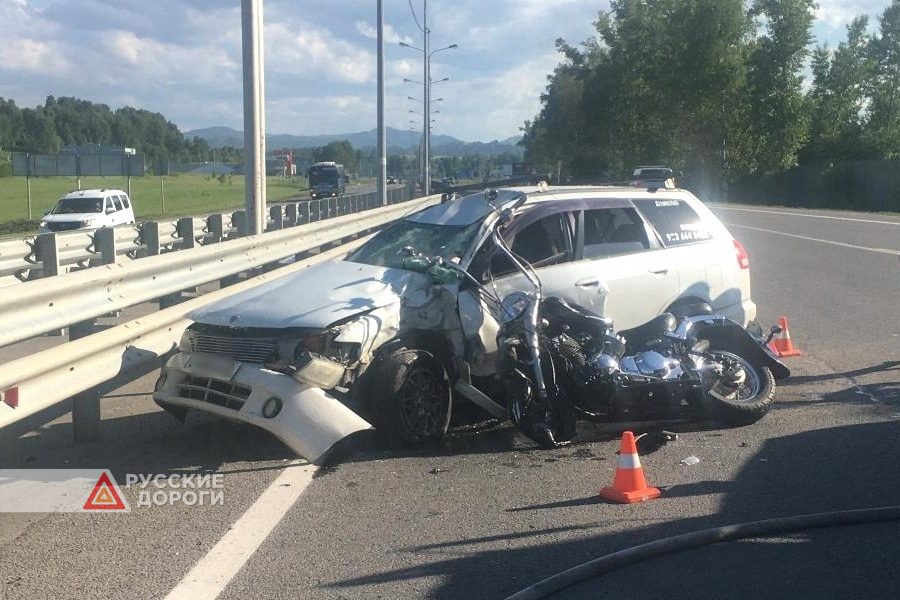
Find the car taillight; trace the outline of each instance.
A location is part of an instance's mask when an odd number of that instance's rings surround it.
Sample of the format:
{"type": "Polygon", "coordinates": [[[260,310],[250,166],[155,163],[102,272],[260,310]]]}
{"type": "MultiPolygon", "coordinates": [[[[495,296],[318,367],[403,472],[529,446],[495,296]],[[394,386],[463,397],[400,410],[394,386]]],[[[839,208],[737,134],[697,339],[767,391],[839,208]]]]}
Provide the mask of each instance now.
{"type": "Polygon", "coordinates": [[[735,248],[738,264],[741,269],[749,269],[749,256],[745,249],[739,241],[735,239],[733,242],[735,248]]]}

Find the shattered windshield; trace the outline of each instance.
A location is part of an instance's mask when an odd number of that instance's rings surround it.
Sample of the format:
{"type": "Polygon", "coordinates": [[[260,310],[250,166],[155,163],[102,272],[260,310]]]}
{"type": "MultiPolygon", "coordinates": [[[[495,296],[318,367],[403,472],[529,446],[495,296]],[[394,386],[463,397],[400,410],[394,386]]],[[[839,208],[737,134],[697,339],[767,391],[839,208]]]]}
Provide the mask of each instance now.
{"type": "Polygon", "coordinates": [[[103,199],[98,197],[80,197],[78,198],[65,198],[60,200],[51,213],[58,214],[74,214],[83,213],[102,212],[103,206],[103,199]]]}
{"type": "Polygon", "coordinates": [[[408,220],[403,220],[382,231],[347,257],[347,261],[394,268],[402,268],[402,261],[404,257],[401,252],[406,247],[411,247],[417,252],[427,256],[440,256],[448,260],[462,258],[471,245],[480,227],[480,221],[464,225],[447,225],[415,222],[408,220]]]}

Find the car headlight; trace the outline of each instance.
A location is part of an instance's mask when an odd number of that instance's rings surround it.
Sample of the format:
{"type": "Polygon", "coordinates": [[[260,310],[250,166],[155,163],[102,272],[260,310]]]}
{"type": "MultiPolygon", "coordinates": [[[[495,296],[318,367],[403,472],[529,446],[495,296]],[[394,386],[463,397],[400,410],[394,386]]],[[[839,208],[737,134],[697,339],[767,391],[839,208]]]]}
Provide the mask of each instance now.
{"type": "Polygon", "coordinates": [[[338,385],[342,380],[345,370],[344,365],[322,356],[309,352],[304,352],[297,360],[292,369],[291,375],[298,381],[324,389],[331,389],[338,385]]]}
{"type": "Polygon", "coordinates": [[[79,221],[80,228],[81,227],[93,227],[96,221],[96,219],[86,219],[79,221]]]}
{"type": "Polygon", "coordinates": [[[297,343],[293,351],[294,362],[298,361],[304,354],[308,352],[326,357],[337,362],[347,363],[359,358],[360,344],[356,342],[339,342],[334,339],[340,333],[335,330],[327,330],[315,334],[306,336],[297,343]]]}
{"type": "Polygon", "coordinates": [[[41,220],[39,223],[39,227],[42,228],[46,228],[48,223],[46,220],[41,220]]]}
{"type": "Polygon", "coordinates": [[[517,291],[508,295],[502,300],[501,305],[502,312],[501,317],[501,322],[504,323],[514,320],[521,316],[532,300],[531,296],[525,292],[517,291]]]}

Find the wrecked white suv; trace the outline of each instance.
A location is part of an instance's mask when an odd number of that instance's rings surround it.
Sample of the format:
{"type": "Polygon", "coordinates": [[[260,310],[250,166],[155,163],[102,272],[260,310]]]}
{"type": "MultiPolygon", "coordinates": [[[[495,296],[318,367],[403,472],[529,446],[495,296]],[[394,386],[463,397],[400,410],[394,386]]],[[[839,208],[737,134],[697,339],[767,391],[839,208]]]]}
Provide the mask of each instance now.
{"type": "Polygon", "coordinates": [[[628,187],[553,187],[539,186],[484,191],[429,207],[393,223],[340,261],[324,262],[192,312],[178,351],[163,368],[154,393],[155,402],[182,419],[189,408],[264,427],[311,463],[321,461],[339,440],[372,427],[388,443],[414,443],[443,436],[451,426],[507,416],[496,376],[501,358],[497,351],[498,314],[473,285],[456,279],[438,285],[424,273],[403,268],[409,250],[454,261],[501,296],[524,286],[523,276],[495,253],[488,232],[504,208],[517,207],[502,235],[514,252],[533,265],[547,295],[558,295],[613,319],[618,330],[637,326],[667,311],[680,316],[713,311],[746,326],[757,314],[750,293],[749,259],[743,248],[704,204],[689,192],[678,189],[647,190],[628,187]]]}

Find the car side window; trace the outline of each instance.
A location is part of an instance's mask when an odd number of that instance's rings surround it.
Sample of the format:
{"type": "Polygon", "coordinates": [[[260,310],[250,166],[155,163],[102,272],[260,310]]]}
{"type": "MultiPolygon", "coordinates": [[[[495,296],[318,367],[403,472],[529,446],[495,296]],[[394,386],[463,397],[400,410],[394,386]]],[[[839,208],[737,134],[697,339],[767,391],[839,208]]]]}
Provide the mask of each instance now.
{"type": "Polygon", "coordinates": [[[635,199],[635,203],[661,237],[664,244],[668,247],[704,241],[713,237],[709,227],[693,208],[684,199],[635,199]]]}
{"type": "Polygon", "coordinates": [[[113,198],[110,196],[105,198],[105,210],[106,212],[115,211],[116,209],[115,204],[114,206],[113,198]]]}
{"type": "Polygon", "coordinates": [[[112,197],[116,211],[120,211],[124,209],[121,198],[121,196],[117,195],[112,197]]]}
{"type": "MultiPolygon", "coordinates": [[[[547,215],[524,225],[521,229],[515,230],[505,236],[507,242],[513,252],[527,261],[536,269],[569,261],[572,257],[572,216],[566,212],[547,215]]],[[[489,272],[492,277],[501,276],[514,272],[516,269],[503,253],[495,251],[490,253],[490,261],[489,272]]]]}
{"type": "Polygon", "coordinates": [[[512,251],[526,260],[536,268],[564,262],[571,256],[570,249],[570,229],[565,214],[557,213],[539,219],[527,225],[515,233],[511,245],[512,251]]]}
{"type": "Polygon", "coordinates": [[[125,209],[131,208],[130,207],[130,201],[129,196],[125,195],[120,196],[122,203],[125,209]]]}
{"type": "MultiPolygon", "coordinates": [[[[538,268],[568,262],[574,257],[573,248],[574,216],[568,212],[550,214],[526,224],[516,231],[514,226],[504,234],[504,238],[514,253],[527,260],[533,267],[538,268]]],[[[492,241],[488,240],[476,251],[468,271],[479,281],[486,282],[492,278],[510,274],[517,270],[508,258],[494,246],[492,241]]]]}
{"type": "Polygon", "coordinates": [[[650,248],[650,243],[642,220],[635,210],[631,208],[604,208],[587,210],[582,213],[583,222],[584,252],[584,258],[588,259],[642,251],[650,248]]]}

